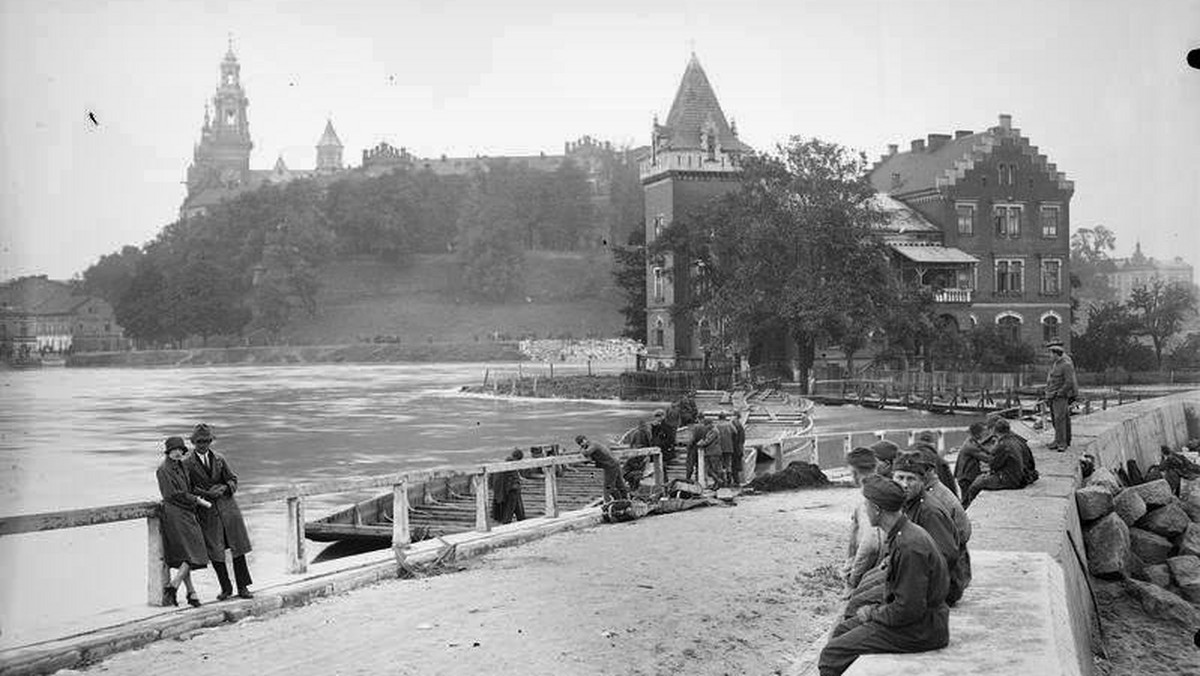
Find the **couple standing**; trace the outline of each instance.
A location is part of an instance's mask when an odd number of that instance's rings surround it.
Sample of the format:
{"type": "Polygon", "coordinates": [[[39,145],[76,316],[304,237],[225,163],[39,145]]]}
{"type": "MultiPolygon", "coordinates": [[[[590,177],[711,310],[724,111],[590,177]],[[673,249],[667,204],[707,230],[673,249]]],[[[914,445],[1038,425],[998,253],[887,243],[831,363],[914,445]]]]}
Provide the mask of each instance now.
{"type": "Polygon", "coordinates": [[[248,587],[253,583],[244,557],[252,548],[242,515],[233,494],[237,491],[237,478],[226,460],[210,449],[213,437],[210,427],[202,422],[196,426],[191,436],[194,450],[188,451],[182,437],[169,437],[165,443],[167,459],[157,469],[157,480],[163,498],[161,520],[165,564],[179,570],[164,588],[163,605],[177,605],[176,592],[181,581],[187,588],[187,603],[194,607],[201,605],[191,580],[191,570],[206,567],[211,560],[221,588],[216,600],[225,600],[234,594],[225,560],[225,549],[231,550],[238,597],[254,598],[248,587]]]}

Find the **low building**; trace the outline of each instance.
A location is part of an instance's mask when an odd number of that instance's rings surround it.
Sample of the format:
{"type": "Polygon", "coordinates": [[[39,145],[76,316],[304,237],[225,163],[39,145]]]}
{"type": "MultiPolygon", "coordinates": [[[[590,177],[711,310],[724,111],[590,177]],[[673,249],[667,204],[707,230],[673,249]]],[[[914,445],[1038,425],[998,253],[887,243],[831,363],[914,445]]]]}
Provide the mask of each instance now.
{"type": "Polygon", "coordinates": [[[69,284],[49,279],[44,275],[17,279],[0,285],[0,355],[7,357],[34,354],[124,350],[129,346],[123,330],[116,322],[112,307],[101,298],[73,293],[69,284]]]}

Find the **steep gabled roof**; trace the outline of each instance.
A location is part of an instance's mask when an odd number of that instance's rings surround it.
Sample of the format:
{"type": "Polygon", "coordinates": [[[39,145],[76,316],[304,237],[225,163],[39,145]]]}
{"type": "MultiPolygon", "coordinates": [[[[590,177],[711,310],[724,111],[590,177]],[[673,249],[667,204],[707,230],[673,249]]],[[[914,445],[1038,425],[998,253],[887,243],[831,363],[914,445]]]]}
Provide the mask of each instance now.
{"type": "Polygon", "coordinates": [[[665,124],[659,127],[660,133],[667,135],[671,149],[702,149],[701,136],[704,129],[710,126],[716,133],[720,145],[724,150],[747,151],[751,149],[735,137],[726,119],[711,85],[696,56],[693,54],[684,73],[665,124]]]}
{"type": "Polygon", "coordinates": [[[870,176],[872,184],[877,190],[901,197],[911,194],[935,190],[953,185],[979,162],[985,159],[1003,140],[1010,139],[1025,155],[1030,156],[1034,167],[1042,171],[1064,191],[1073,191],[1073,182],[1066,179],[1065,175],[1030,143],[1028,138],[1021,135],[1019,129],[1011,127],[1011,117],[1000,115],[1001,124],[982,132],[967,134],[951,139],[947,138],[935,148],[926,147],[892,154],[883,158],[873,169],[870,176]]]}
{"type": "Polygon", "coordinates": [[[332,125],[332,121],[327,119],[327,124],[323,133],[317,144],[317,148],[324,147],[343,147],[332,125]]]}

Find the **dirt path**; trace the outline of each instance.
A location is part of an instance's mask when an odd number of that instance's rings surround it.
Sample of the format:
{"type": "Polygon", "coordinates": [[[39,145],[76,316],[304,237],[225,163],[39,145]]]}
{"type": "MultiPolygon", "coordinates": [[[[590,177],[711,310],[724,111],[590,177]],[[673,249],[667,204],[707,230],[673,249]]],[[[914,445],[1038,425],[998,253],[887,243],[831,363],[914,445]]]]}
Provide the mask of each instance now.
{"type": "Polygon", "coordinates": [[[787,673],[797,655],[825,630],[840,606],[835,568],[846,545],[848,519],[858,491],[840,488],[741,498],[737,507],[713,507],[559,535],[487,555],[456,574],[379,584],[274,616],[202,631],[183,641],[162,641],[140,650],[118,655],[88,669],[87,673],[139,675],[184,672],[191,676],[333,674],[486,674],[493,675],[580,674],[642,675],[676,673],[690,676],[787,673]]]}

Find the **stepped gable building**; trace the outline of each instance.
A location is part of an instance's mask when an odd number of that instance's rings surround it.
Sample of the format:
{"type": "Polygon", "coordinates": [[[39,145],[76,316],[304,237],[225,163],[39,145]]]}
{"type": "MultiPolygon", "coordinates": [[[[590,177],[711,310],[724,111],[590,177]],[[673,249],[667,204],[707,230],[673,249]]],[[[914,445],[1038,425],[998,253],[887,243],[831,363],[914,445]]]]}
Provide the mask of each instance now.
{"type": "MultiPolygon", "coordinates": [[[[696,56],[692,53],[664,125],[656,117],[652,125],[649,155],[641,161],[639,170],[645,196],[645,236],[648,244],[656,240],[664,229],[678,217],[737,187],[740,174],[739,157],[752,149],[738,139],[736,127],[727,121],[712,86],[696,56]]],[[[672,315],[675,306],[686,301],[691,290],[692,265],[669,254],[647,263],[647,366],[674,366],[683,359],[700,357],[703,353],[703,333],[710,329],[703,318],[678,318],[672,315]]]]}
{"type": "Polygon", "coordinates": [[[104,300],[91,296],[75,294],[68,283],[48,279],[44,274],[16,279],[0,285],[0,358],[9,358],[49,352],[60,353],[75,351],[108,351],[126,349],[127,343],[122,329],[116,322],[112,307],[104,300]]]}
{"type": "Polygon", "coordinates": [[[1053,338],[1069,341],[1070,335],[1065,325],[1069,320],[1069,211],[1074,185],[1014,126],[1010,115],[1000,114],[998,125],[981,132],[958,131],[954,134],[930,134],[924,139],[912,140],[909,151],[899,152],[898,145],[891,145],[869,175],[873,186],[888,199],[908,207],[940,232],[928,234],[922,242],[890,240],[905,278],[933,287],[944,320],[964,329],[981,322],[999,325],[1011,340],[1038,345],[1053,338]]]}
{"type": "Polygon", "coordinates": [[[1158,261],[1142,254],[1139,240],[1135,245],[1135,251],[1131,257],[1114,259],[1115,269],[1107,274],[1108,282],[1116,292],[1117,300],[1122,303],[1128,301],[1134,289],[1148,285],[1156,279],[1161,279],[1168,284],[1177,282],[1189,285],[1194,283],[1194,267],[1178,256],[1171,261],[1158,261]]]}

